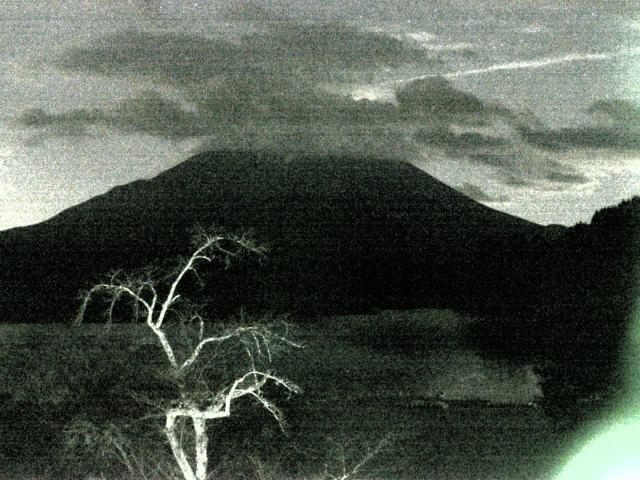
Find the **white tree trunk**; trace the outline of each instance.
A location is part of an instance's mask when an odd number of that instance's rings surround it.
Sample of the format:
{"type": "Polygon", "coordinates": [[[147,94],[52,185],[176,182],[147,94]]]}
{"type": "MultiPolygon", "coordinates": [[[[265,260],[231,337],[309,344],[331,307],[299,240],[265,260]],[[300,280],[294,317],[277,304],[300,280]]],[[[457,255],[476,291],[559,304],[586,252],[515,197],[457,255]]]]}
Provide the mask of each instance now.
{"type": "MultiPolygon", "coordinates": [[[[166,413],[166,419],[165,432],[169,441],[173,454],[183,474],[185,480],[206,480],[207,476],[208,460],[208,436],[206,430],[206,411],[203,412],[196,408],[178,409],[166,413]],[[177,422],[179,418],[190,418],[193,424],[195,439],[195,473],[193,466],[190,464],[177,431],[177,422]]],[[[228,416],[225,411],[213,413],[214,418],[228,416]]]]}
{"type": "Polygon", "coordinates": [[[196,480],[206,480],[208,458],[207,454],[208,442],[208,437],[206,431],[206,420],[201,417],[192,417],[193,424],[195,432],[196,452],[196,480]]]}
{"type": "Polygon", "coordinates": [[[185,480],[200,480],[195,475],[181,444],[176,431],[176,423],[178,416],[172,413],[167,413],[166,418],[165,432],[169,441],[173,454],[180,468],[185,480]]]}

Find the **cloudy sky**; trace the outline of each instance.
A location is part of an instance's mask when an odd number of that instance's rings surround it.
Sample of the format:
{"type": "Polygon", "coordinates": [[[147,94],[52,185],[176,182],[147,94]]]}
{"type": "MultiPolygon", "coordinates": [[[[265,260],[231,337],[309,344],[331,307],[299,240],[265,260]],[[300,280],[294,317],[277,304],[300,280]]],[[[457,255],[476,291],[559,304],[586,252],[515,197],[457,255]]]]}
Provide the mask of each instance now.
{"type": "Polygon", "coordinates": [[[594,210],[640,193],[640,9],[635,1],[533,1],[375,0],[169,1],[3,0],[0,7],[0,230],[37,222],[122,183],[153,176],[206,148],[259,148],[386,155],[408,160],[446,183],[492,207],[544,224],[588,221],[594,210]]]}

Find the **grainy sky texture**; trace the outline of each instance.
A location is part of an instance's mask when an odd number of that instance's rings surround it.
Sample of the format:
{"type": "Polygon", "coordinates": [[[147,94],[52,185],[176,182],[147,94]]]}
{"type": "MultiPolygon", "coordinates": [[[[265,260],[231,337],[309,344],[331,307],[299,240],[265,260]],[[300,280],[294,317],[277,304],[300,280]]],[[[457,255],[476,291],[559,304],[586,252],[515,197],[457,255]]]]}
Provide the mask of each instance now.
{"type": "Polygon", "coordinates": [[[218,1],[1,1],[0,12],[0,230],[40,221],[122,183],[155,175],[202,149],[241,147],[389,155],[408,160],[450,185],[490,206],[543,224],[588,221],[595,210],[640,192],[640,16],[634,2],[551,1],[523,2],[496,0],[492,2],[420,1],[218,1]]]}

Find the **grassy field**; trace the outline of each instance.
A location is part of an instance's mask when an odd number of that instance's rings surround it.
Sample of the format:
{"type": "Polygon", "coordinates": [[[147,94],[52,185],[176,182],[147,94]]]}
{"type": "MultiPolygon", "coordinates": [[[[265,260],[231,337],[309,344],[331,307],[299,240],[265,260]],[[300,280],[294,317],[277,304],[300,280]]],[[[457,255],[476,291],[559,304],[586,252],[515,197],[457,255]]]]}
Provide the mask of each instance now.
{"type": "MultiPolygon", "coordinates": [[[[414,312],[382,312],[376,316],[338,317],[296,327],[296,338],[306,345],[277,362],[278,372],[300,384],[304,392],[292,398],[276,397],[287,419],[286,435],[279,431],[274,421],[249,402],[238,406],[242,415],[211,426],[211,458],[219,478],[323,478],[324,471],[339,477],[344,466],[347,472],[384,440],[375,456],[358,473],[357,478],[400,479],[545,479],[557,465],[571,441],[571,432],[559,428],[541,409],[527,404],[540,392],[529,366],[484,359],[469,349],[465,341],[465,329],[471,320],[449,311],[418,311],[414,312]]],[[[70,334],[66,327],[24,326],[0,326],[0,346],[3,350],[0,374],[5,376],[0,392],[3,403],[0,416],[2,478],[62,478],[54,465],[63,451],[61,430],[71,419],[88,411],[99,411],[96,391],[117,392],[118,378],[127,362],[108,368],[112,353],[115,362],[123,360],[115,350],[131,351],[146,345],[154,353],[153,338],[142,336],[135,326],[119,326],[106,333],[103,326],[87,325],[72,333],[76,340],[69,345],[59,338],[70,334]],[[95,383],[86,396],[76,393],[83,385],[64,385],[63,377],[70,379],[89,368],[95,383]],[[79,362],[67,357],[84,346],[94,353],[92,360],[79,362]],[[71,363],[74,368],[61,371],[60,365],[71,363]]],[[[135,402],[125,396],[115,402],[120,408],[108,410],[115,416],[134,417],[135,402]]],[[[160,435],[158,450],[166,448],[160,435]]]]}

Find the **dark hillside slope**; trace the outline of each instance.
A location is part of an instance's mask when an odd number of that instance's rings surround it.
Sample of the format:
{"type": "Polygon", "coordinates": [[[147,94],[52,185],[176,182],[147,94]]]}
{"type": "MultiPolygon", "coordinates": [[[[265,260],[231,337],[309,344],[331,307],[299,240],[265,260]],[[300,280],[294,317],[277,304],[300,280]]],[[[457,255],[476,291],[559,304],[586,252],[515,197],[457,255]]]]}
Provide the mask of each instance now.
{"type": "Polygon", "coordinates": [[[481,299],[504,277],[503,267],[524,256],[527,243],[544,228],[478,204],[408,163],[379,159],[306,156],[290,157],[261,153],[226,151],[200,154],[150,180],[123,185],[68,210],[41,224],[0,232],[2,322],[45,322],[69,319],[77,305],[76,294],[104,272],[116,268],[130,269],[157,262],[180,253],[187,253],[190,228],[195,224],[220,226],[229,232],[251,229],[257,240],[271,246],[265,267],[232,273],[213,286],[227,298],[219,308],[241,305],[282,310],[312,309],[331,312],[434,305],[460,307],[481,299]]]}
{"type": "MultiPolygon", "coordinates": [[[[589,224],[580,223],[572,227],[560,230],[550,237],[536,236],[527,249],[530,257],[523,262],[527,269],[519,276],[514,276],[511,284],[514,304],[504,303],[491,305],[495,312],[502,315],[536,318],[540,324],[525,329],[522,323],[514,322],[510,328],[519,330],[524,343],[533,345],[536,350],[542,348],[567,354],[567,348],[575,348],[577,343],[595,341],[616,343],[613,338],[619,338],[626,333],[627,323],[640,296],[640,197],[635,197],[618,205],[597,211],[589,224]]],[[[512,335],[497,335],[497,339],[509,339],[510,348],[521,349],[512,335]]]]}
{"type": "Polygon", "coordinates": [[[476,324],[475,339],[483,351],[513,358],[544,358],[542,374],[547,378],[543,385],[544,399],[562,410],[563,415],[576,410],[577,402],[586,398],[612,395],[623,391],[624,363],[629,361],[629,354],[637,357],[637,352],[625,352],[630,328],[640,306],[640,197],[636,197],[596,212],[589,224],[582,223],[559,231],[550,238],[536,237],[528,249],[531,256],[520,276],[514,276],[511,286],[512,302],[495,302],[491,307],[495,317],[476,324]]]}

